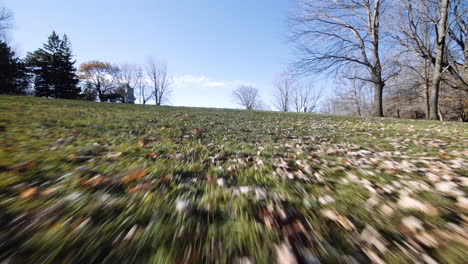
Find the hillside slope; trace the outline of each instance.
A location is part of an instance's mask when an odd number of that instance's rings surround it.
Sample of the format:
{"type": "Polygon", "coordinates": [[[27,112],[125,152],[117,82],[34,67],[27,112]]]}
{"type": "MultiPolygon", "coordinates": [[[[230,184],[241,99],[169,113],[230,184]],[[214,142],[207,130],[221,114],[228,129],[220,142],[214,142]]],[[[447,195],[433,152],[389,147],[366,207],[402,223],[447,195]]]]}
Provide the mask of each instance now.
{"type": "Polygon", "coordinates": [[[306,114],[114,104],[21,97],[0,96],[0,260],[8,259],[13,263],[35,262],[66,263],[313,263],[404,263],[423,262],[464,263],[468,250],[468,201],[466,196],[468,189],[468,136],[466,124],[407,120],[344,117],[306,114]]]}

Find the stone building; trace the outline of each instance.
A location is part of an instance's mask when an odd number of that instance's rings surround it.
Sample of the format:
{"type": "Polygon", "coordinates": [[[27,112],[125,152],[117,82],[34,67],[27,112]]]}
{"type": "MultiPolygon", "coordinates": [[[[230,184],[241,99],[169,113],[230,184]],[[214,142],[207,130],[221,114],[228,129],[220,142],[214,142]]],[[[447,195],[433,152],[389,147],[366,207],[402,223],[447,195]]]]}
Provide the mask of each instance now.
{"type": "Polygon", "coordinates": [[[127,84],[125,91],[125,103],[131,103],[133,104],[135,102],[134,89],[132,88],[128,85],[127,84]]]}

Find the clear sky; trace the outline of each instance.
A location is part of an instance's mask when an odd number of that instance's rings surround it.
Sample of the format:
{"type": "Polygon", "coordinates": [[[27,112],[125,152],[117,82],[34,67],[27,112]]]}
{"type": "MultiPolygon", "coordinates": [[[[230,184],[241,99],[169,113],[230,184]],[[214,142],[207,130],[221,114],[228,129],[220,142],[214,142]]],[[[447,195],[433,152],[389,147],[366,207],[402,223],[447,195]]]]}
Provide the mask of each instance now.
{"type": "Polygon", "coordinates": [[[171,99],[171,105],[218,107],[236,107],[232,101],[231,94],[232,89],[242,84],[251,84],[259,89],[263,100],[270,105],[274,76],[285,69],[290,61],[291,45],[286,41],[287,27],[287,16],[294,4],[294,0],[0,0],[0,3],[13,11],[15,16],[15,26],[11,33],[13,46],[23,55],[42,46],[53,29],[60,34],[66,33],[71,40],[78,64],[88,60],[102,60],[117,63],[131,63],[142,64],[148,55],[166,61],[174,79],[173,92],[171,99]]]}

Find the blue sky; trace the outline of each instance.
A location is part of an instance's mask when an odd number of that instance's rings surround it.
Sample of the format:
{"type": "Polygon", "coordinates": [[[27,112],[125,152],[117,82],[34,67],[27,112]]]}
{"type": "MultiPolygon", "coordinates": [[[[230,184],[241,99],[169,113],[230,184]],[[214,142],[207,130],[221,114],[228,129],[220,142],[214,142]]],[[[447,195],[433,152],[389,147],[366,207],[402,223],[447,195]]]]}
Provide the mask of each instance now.
{"type": "Polygon", "coordinates": [[[2,4],[13,11],[15,15],[15,27],[11,33],[13,46],[24,56],[26,52],[39,48],[53,29],[60,34],[67,33],[71,40],[78,64],[88,60],[102,60],[117,63],[131,63],[142,64],[148,55],[167,62],[174,81],[171,105],[218,107],[236,107],[231,98],[231,90],[241,84],[250,84],[258,88],[265,102],[270,105],[274,76],[286,68],[291,59],[291,45],[286,41],[287,27],[287,16],[295,2],[291,0],[40,0],[0,0],[2,4]]]}

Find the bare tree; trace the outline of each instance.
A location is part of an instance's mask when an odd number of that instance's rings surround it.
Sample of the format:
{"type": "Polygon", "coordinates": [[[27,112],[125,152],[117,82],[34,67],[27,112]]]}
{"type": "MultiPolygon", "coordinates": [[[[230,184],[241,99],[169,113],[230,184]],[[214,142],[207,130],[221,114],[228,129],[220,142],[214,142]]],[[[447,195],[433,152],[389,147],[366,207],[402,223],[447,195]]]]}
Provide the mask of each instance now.
{"type": "Polygon", "coordinates": [[[284,72],[277,76],[277,77],[275,81],[275,90],[273,104],[279,111],[288,112],[292,103],[293,91],[293,82],[292,78],[288,72],[284,72]]]}
{"type": "Polygon", "coordinates": [[[339,109],[341,102],[340,103],[336,96],[327,96],[321,101],[319,112],[325,114],[343,114],[337,109],[339,109]]]}
{"type": "Polygon", "coordinates": [[[170,91],[171,80],[168,74],[167,65],[166,63],[158,62],[154,58],[148,57],[146,64],[146,72],[152,84],[153,90],[153,95],[155,100],[155,104],[160,105],[166,101],[167,101],[170,91]]]}
{"type": "MultiPolygon", "coordinates": [[[[424,107],[426,119],[429,119],[430,104],[429,103],[429,97],[432,75],[432,64],[431,59],[434,53],[435,47],[434,39],[435,33],[433,25],[436,23],[436,4],[434,1],[420,0],[405,0],[399,1],[395,7],[397,11],[397,15],[394,20],[393,35],[402,49],[402,55],[406,58],[400,62],[405,68],[410,70],[414,74],[413,79],[418,80],[419,84],[421,88],[424,100],[424,107]]],[[[404,71],[407,75],[410,72],[404,71]]]]}
{"type": "Polygon", "coordinates": [[[322,90],[317,91],[311,83],[310,81],[299,81],[295,83],[292,98],[293,105],[296,112],[313,112],[317,109],[319,101],[322,96],[322,90]]]}
{"type": "Polygon", "coordinates": [[[413,69],[416,74],[420,77],[424,90],[426,118],[434,119],[438,119],[440,115],[439,106],[439,93],[441,82],[445,82],[454,89],[462,89],[468,92],[468,72],[466,73],[468,66],[468,50],[467,39],[468,25],[466,21],[468,14],[468,10],[461,0],[440,1],[416,0],[406,0],[399,2],[400,21],[405,22],[396,24],[400,32],[396,34],[396,38],[403,48],[419,57],[419,64],[406,63],[405,66],[413,69]]]}
{"type": "Polygon", "coordinates": [[[301,74],[337,71],[346,67],[360,67],[367,70],[368,76],[358,77],[364,80],[370,82],[374,89],[373,116],[383,116],[383,90],[386,80],[383,76],[380,53],[381,36],[380,27],[382,14],[385,9],[383,4],[386,0],[301,0],[297,14],[291,19],[292,25],[292,38],[297,45],[300,57],[295,66],[301,74]]]}
{"type": "Polygon", "coordinates": [[[453,89],[462,89],[466,92],[468,92],[468,5],[465,0],[451,0],[452,4],[449,9],[448,34],[447,56],[448,62],[447,70],[451,78],[447,82],[453,89]]]}
{"type": "Polygon", "coordinates": [[[462,122],[466,122],[468,119],[468,91],[461,89],[454,89],[446,84],[441,87],[441,92],[439,104],[440,114],[441,120],[456,120],[462,122]]]}
{"type": "MultiPolygon", "coordinates": [[[[154,95],[154,92],[148,84],[146,80],[145,80],[142,75],[138,84],[137,82],[136,91],[137,97],[142,104],[145,105],[148,101],[152,99],[154,95]]],[[[141,73],[143,76],[142,72],[141,73]]]]}
{"type": "Polygon", "coordinates": [[[340,83],[336,93],[336,100],[341,102],[343,106],[346,105],[346,112],[344,113],[351,115],[364,116],[368,115],[371,107],[371,98],[372,92],[369,86],[369,83],[360,79],[355,77],[359,74],[356,70],[353,76],[343,76],[340,83]]]}
{"type": "Polygon", "coordinates": [[[398,118],[422,118],[423,114],[423,104],[424,96],[421,92],[421,81],[415,73],[416,71],[406,66],[401,73],[387,83],[385,103],[386,116],[392,116],[398,118]]]}
{"type": "Polygon", "coordinates": [[[439,96],[440,84],[442,80],[443,66],[444,55],[446,46],[447,29],[447,25],[449,5],[449,0],[442,0],[439,18],[439,22],[437,32],[437,38],[436,45],[437,51],[435,60],[434,71],[430,92],[430,101],[429,99],[430,107],[430,112],[429,119],[436,120],[440,119],[439,118],[438,104],[439,96]]]}
{"type": "Polygon", "coordinates": [[[142,78],[142,69],[138,65],[130,64],[124,64],[119,66],[120,72],[120,79],[119,81],[123,84],[132,88],[135,88],[142,78]]]}
{"type": "Polygon", "coordinates": [[[248,110],[258,109],[256,108],[259,106],[260,100],[258,89],[250,86],[241,86],[233,90],[232,94],[234,102],[248,110]]]}
{"type": "MultiPolygon", "coordinates": [[[[142,68],[138,65],[130,64],[124,64],[119,66],[120,72],[120,78],[119,82],[123,88],[122,91],[122,97],[127,99],[128,93],[132,93],[131,95],[132,97],[134,92],[138,93],[140,100],[141,98],[141,91],[143,79],[143,72],[142,68]]],[[[143,101],[146,102],[146,100],[143,101]]]]}
{"type": "Polygon", "coordinates": [[[3,42],[4,41],[6,40],[7,32],[12,26],[13,20],[13,13],[8,9],[4,7],[0,7],[0,38],[3,42]]]}

